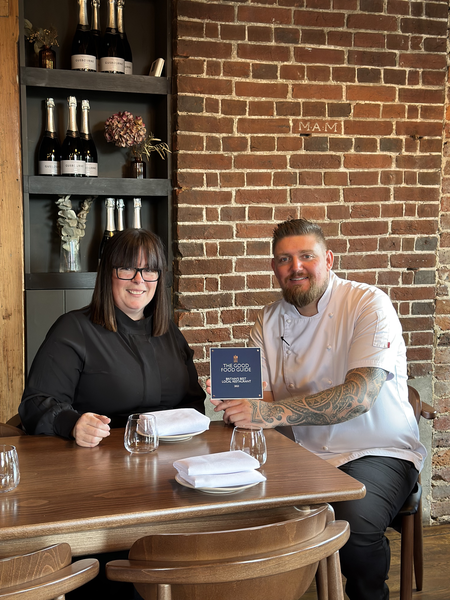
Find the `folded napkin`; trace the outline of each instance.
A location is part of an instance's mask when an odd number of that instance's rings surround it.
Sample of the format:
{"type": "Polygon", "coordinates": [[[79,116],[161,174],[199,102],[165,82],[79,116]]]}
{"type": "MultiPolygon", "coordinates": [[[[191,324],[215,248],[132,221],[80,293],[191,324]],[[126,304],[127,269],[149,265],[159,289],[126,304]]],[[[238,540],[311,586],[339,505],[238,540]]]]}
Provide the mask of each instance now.
{"type": "Polygon", "coordinates": [[[265,481],[266,477],[256,470],[235,473],[229,473],[213,475],[203,475],[191,476],[179,473],[178,474],[179,478],[196,488],[212,488],[235,487],[265,481]]]}
{"type": "Polygon", "coordinates": [[[201,432],[209,429],[210,418],[204,415],[192,408],[185,408],[181,409],[176,409],[143,413],[141,416],[145,417],[146,413],[154,416],[156,420],[157,430],[159,436],[178,435],[201,432]]]}
{"type": "Polygon", "coordinates": [[[197,475],[233,473],[252,470],[260,467],[259,461],[241,450],[237,450],[198,456],[177,460],[173,464],[179,473],[192,476],[197,475]]]}
{"type": "Polygon", "coordinates": [[[219,487],[229,487],[243,485],[265,481],[267,479],[260,472],[255,470],[260,467],[259,461],[244,452],[239,450],[192,457],[178,460],[173,463],[181,479],[196,488],[219,487]]]}

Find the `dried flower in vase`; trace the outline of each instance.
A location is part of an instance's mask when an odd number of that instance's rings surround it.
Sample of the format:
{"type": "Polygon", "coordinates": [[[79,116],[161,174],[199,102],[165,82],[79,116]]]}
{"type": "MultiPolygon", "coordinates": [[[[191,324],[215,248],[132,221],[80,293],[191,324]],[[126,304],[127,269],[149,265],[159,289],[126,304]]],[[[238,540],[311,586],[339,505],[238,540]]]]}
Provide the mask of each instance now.
{"type": "Polygon", "coordinates": [[[73,209],[69,194],[66,196],[61,196],[56,202],[59,208],[58,214],[59,216],[57,222],[63,246],[66,250],[70,250],[69,243],[81,239],[85,234],[87,216],[91,205],[97,196],[87,198],[82,202],[81,207],[77,215],[73,209]]]}
{"type": "Polygon", "coordinates": [[[172,153],[167,143],[163,142],[159,139],[154,137],[152,133],[150,132],[143,142],[139,145],[132,147],[133,155],[137,157],[141,160],[144,155],[149,161],[152,152],[157,152],[162,159],[164,160],[168,153],[172,153]],[[161,143],[154,143],[159,142],[161,143]]]}
{"type": "Polygon", "coordinates": [[[34,43],[34,50],[37,55],[43,47],[50,48],[53,46],[59,46],[57,39],[58,34],[56,29],[53,25],[48,28],[41,28],[35,29],[29,20],[24,19],[24,33],[26,38],[30,43],[34,43]]]}
{"type": "Polygon", "coordinates": [[[116,146],[121,147],[132,147],[140,144],[144,141],[146,134],[146,128],[141,116],[135,117],[129,112],[125,111],[116,113],[107,119],[105,123],[105,138],[107,142],[112,143],[116,146]]]}

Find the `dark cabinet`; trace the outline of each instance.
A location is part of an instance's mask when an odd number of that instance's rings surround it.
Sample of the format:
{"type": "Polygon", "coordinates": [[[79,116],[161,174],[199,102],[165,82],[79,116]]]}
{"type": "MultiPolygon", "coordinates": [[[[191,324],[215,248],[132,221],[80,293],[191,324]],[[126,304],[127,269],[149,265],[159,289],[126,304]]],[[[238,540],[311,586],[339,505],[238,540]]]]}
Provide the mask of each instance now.
{"type": "MultiPolygon", "coordinates": [[[[104,122],[114,113],[125,110],[142,117],[147,129],[171,146],[171,71],[170,0],[125,0],[125,26],[133,54],[133,76],[70,71],[70,49],[77,22],[77,0],[20,0],[20,25],[22,33],[25,17],[36,28],[53,26],[57,28],[59,45],[56,49],[56,70],[39,68],[33,46],[22,34],[20,38],[20,66],[24,211],[25,284],[27,309],[27,361],[31,361],[43,335],[41,323],[52,323],[60,313],[88,302],[95,280],[99,247],[106,222],[105,197],[123,198],[125,202],[125,226],[132,226],[133,196],[142,198],[142,226],[159,234],[167,247],[169,266],[172,258],[171,253],[171,155],[164,161],[155,152],[147,165],[147,179],[131,179],[130,174],[131,151],[107,143],[104,137],[104,122]],[[67,98],[70,94],[77,97],[80,112],[82,98],[90,101],[90,126],[99,156],[99,178],[46,177],[37,175],[37,150],[45,122],[45,98],[53,97],[56,104],[56,120],[60,141],[64,138],[68,119],[67,98]],[[60,238],[57,228],[57,199],[68,194],[77,213],[84,198],[96,196],[86,221],[86,234],[80,241],[81,273],[60,273],[60,238]],[[162,77],[148,77],[152,61],[162,57],[165,61],[162,77]]],[[[103,31],[106,23],[106,5],[101,2],[101,25],[103,31]]]]}

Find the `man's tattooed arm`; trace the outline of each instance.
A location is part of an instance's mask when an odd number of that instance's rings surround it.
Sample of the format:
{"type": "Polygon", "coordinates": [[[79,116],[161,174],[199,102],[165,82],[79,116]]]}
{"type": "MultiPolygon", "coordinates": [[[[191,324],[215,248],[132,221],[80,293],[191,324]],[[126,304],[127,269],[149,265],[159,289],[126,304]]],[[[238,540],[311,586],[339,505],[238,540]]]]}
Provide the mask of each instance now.
{"type": "Polygon", "coordinates": [[[353,369],[348,372],[343,384],[306,397],[299,396],[291,399],[272,403],[250,400],[252,414],[251,421],[267,428],[275,427],[279,425],[328,425],[340,423],[350,420],[368,411],[374,404],[382,386],[387,378],[387,372],[380,368],[368,367],[353,369]]]}

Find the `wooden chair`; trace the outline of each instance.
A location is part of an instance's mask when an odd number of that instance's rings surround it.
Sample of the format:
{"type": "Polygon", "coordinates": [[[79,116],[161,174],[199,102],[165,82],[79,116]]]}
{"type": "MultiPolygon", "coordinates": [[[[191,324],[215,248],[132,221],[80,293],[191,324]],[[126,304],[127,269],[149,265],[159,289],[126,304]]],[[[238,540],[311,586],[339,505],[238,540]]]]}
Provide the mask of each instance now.
{"type": "MultiPolygon", "coordinates": [[[[412,591],[413,571],[414,569],[417,591],[421,591],[423,586],[423,547],[422,514],[422,489],[419,478],[418,482],[391,525],[401,533],[401,558],[400,581],[400,600],[412,600],[412,591]]],[[[436,411],[429,405],[422,402],[419,393],[415,388],[408,386],[408,393],[409,401],[413,408],[418,424],[421,417],[428,419],[435,419],[436,411]]]]}
{"type": "Polygon", "coordinates": [[[95,559],[85,559],[72,563],[71,549],[69,544],[62,543],[22,556],[16,556],[0,559],[0,600],[64,600],[65,594],[81,586],[95,577],[99,570],[99,562],[95,559]]]}
{"type": "MultiPolygon", "coordinates": [[[[326,568],[326,590],[322,590],[322,599],[343,600],[343,591],[338,550],[344,545],[349,536],[349,525],[344,521],[334,521],[334,513],[327,504],[309,507],[284,507],[260,512],[261,518],[252,517],[252,527],[245,527],[150,535],[135,542],[129,553],[129,560],[110,561],[106,566],[107,577],[112,580],[132,582],[141,596],[146,600],[237,600],[272,600],[277,597],[286,600],[298,600],[308,588],[320,563],[322,569],[326,568]]],[[[228,527],[242,526],[234,515],[227,515],[228,527]]]]}
{"type": "Polygon", "coordinates": [[[0,438],[3,437],[9,437],[26,435],[26,433],[22,430],[14,426],[7,423],[0,423],[0,438]]]}

